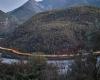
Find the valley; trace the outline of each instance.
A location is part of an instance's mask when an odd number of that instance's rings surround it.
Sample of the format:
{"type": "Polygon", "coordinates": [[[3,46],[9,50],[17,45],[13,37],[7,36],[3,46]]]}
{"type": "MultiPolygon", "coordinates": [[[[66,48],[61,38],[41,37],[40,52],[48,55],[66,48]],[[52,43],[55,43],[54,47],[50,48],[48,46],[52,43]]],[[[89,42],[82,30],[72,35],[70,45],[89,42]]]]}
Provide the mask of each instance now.
{"type": "Polygon", "coordinates": [[[26,2],[19,0],[18,1],[21,4],[18,4],[17,5],[17,0],[12,1],[8,0],[2,0],[6,3],[4,3],[0,0],[0,10],[0,62],[0,80],[100,80],[100,0],[27,0],[26,2]],[[14,3],[14,6],[8,4],[11,4],[14,3]],[[13,10],[11,9],[15,7],[17,7],[13,10]],[[8,11],[10,12],[5,12],[8,11]]]}

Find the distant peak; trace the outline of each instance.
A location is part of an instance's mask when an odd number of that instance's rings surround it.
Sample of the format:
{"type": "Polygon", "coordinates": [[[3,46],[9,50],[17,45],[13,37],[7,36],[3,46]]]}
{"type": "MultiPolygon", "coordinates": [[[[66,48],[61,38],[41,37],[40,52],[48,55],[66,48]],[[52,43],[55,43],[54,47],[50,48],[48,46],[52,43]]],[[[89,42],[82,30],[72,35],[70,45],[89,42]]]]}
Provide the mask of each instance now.
{"type": "Polygon", "coordinates": [[[44,0],[30,0],[28,1],[35,2],[42,2],[44,0]]]}
{"type": "Polygon", "coordinates": [[[36,2],[40,2],[44,0],[35,0],[36,2]]]}

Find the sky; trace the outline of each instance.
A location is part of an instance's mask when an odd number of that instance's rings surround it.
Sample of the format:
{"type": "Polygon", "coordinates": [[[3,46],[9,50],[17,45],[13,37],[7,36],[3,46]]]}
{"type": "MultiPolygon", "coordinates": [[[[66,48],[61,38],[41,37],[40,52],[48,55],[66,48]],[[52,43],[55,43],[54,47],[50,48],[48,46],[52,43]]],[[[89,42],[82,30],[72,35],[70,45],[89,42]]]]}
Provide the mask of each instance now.
{"type": "MultiPolygon", "coordinates": [[[[24,3],[28,1],[29,0],[0,0],[0,10],[5,11],[3,12],[8,12],[13,10],[19,7],[24,4],[24,3]]],[[[35,0],[38,2],[39,1],[43,1],[41,0],[35,0]]]]}

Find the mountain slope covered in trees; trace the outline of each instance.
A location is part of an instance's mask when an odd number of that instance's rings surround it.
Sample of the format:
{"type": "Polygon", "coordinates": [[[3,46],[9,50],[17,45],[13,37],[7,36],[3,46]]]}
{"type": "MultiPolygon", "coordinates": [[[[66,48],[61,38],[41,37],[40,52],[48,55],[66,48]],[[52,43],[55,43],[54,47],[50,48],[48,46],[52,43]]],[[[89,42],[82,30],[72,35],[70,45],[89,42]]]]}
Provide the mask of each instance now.
{"type": "Polygon", "coordinates": [[[87,43],[87,36],[88,32],[92,32],[98,30],[100,26],[99,24],[100,22],[100,8],[92,7],[84,6],[86,7],[74,7],[69,9],[61,10],[55,10],[41,13],[37,14],[34,16],[29,20],[25,23],[19,27],[15,29],[15,31],[9,36],[8,37],[4,42],[8,44],[2,44],[8,47],[15,48],[22,51],[27,52],[41,51],[44,52],[52,53],[56,52],[60,50],[68,50],[73,48],[77,49],[81,48],[85,48],[87,43]]]}

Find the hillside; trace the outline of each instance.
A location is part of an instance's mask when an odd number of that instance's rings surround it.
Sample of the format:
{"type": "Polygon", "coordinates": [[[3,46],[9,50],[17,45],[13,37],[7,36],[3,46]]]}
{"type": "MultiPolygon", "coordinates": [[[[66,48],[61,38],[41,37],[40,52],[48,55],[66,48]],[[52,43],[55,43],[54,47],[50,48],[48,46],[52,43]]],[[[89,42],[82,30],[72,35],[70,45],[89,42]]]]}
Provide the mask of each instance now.
{"type": "Polygon", "coordinates": [[[62,50],[69,50],[73,48],[84,48],[85,46],[86,40],[86,36],[87,32],[97,30],[99,26],[96,26],[99,24],[100,20],[100,9],[95,7],[75,7],[73,8],[72,8],[64,10],[57,10],[45,12],[37,14],[34,16],[29,20],[25,23],[19,27],[15,29],[15,31],[11,34],[13,35],[8,36],[8,37],[5,41],[6,44],[3,44],[3,46],[8,46],[6,47],[14,48],[20,50],[24,52],[30,52],[39,51],[53,53],[62,50]]]}

